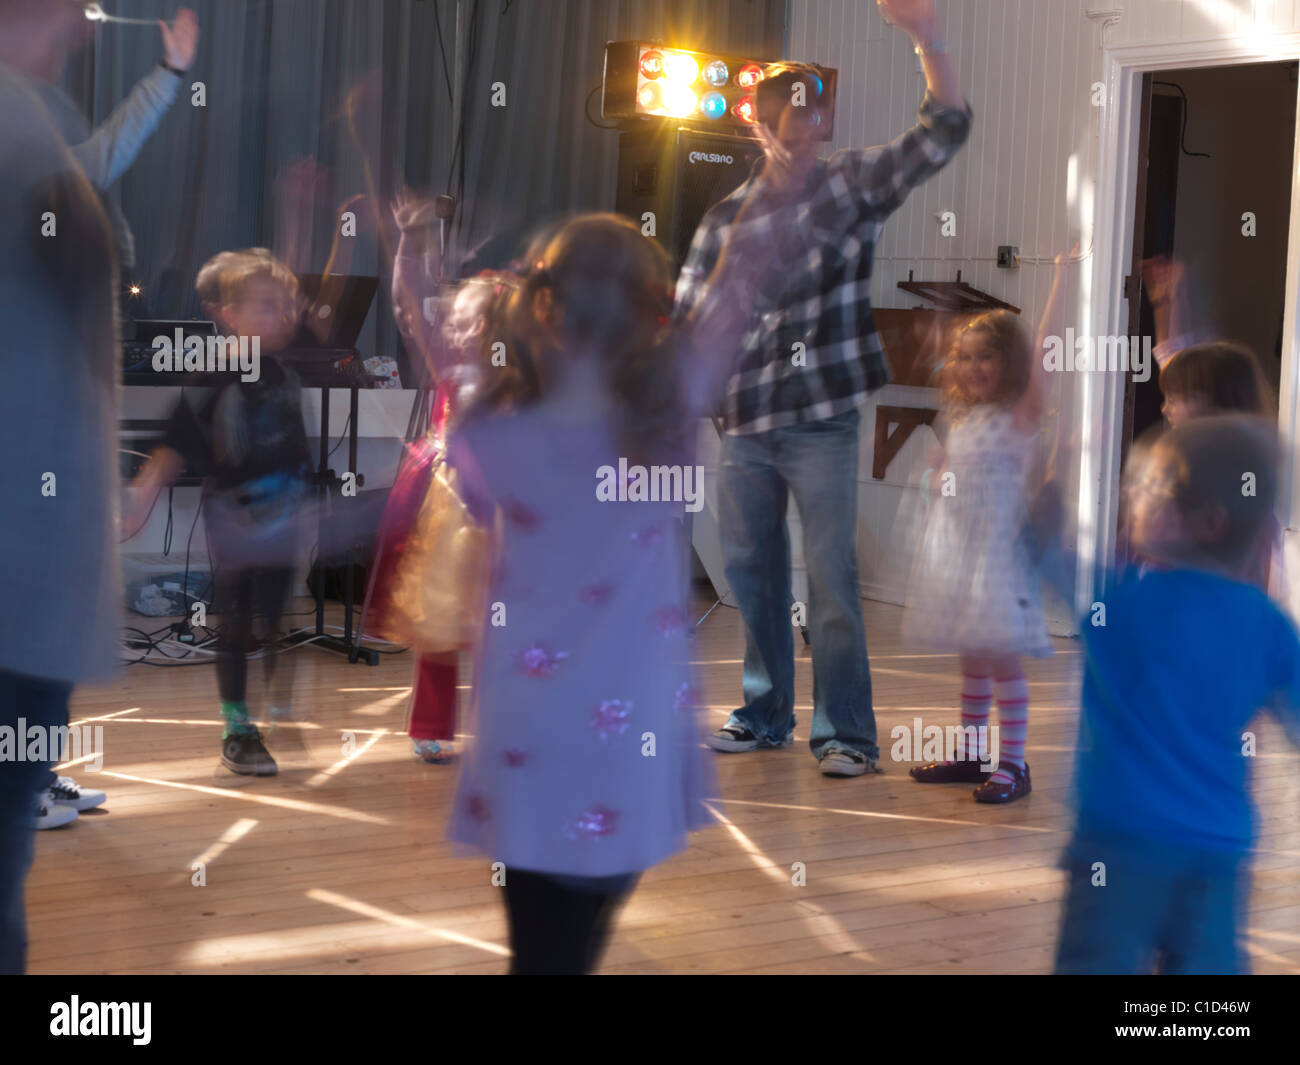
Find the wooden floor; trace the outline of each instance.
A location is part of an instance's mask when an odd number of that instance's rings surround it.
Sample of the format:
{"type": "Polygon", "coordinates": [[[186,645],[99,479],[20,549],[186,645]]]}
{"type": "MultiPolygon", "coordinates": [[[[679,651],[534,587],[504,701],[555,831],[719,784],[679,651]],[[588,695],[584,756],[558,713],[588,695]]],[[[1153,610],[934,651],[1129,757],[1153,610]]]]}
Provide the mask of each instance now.
{"type": "MultiPolygon", "coordinates": [[[[452,859],[443,835],[457,769],[416,762],[403,731],[411,655],[387,656],[373,669],[309,647],[295,650],[298,703],[312,714],[297,747],[278,736],[269,743],[282,768],[277,778],[249,781],[219,767],[219,725],[213,668],[129,668],[117,684],[77,691],[72,721],[103,725],[106,756],[102,772],[65,771],[110,794],[107,805],[64,829],[38,833],[38,857],[27,887],[32,973],[502,973],[508,960],[500,889],[491,885],[489,862],[452,859]],[[191,883],[198,861],[204,862],[206,885],[191,883]],[[355,751],[344,755],[343,732],[354,733],[355,751]]],[[[812,679],[807,649],[799,644],[797,745],[786,750],[719,756],[720,794],[709,803],[717,824],[695,836],[689,850],[648,874],[626,907],[602,963],[604,973],[1046,973],[1051,967],[1063,881],[1054,863],[1065,836],[1069,769],[1077,719],[1078,644],[1059,640],[1055,658],[1030,664],[1032,796],[1004,808],[977,805],[968,786],[918,786],[887,754],[893,726],[950,722],[957,691],[954,658],[900,652],[897,608],[866,602],[876,713],[887,773],[846,780],[822,778],[806,746],[812,679]],[[806,886],[792,886],[794,863],[804,863],[806,886]]],[[[1263,723],[1259,743],[1258,759],[1256,789],[1263,825],[1248,926],[1255,972],[1300,973],[1300,834],[1295,761],[1271,724],[1263,723]]],[[[741,637],[737,612],[719,608],[701,627],[697,641],[711,727],[723,724],[739,693],[741,637]]]]}

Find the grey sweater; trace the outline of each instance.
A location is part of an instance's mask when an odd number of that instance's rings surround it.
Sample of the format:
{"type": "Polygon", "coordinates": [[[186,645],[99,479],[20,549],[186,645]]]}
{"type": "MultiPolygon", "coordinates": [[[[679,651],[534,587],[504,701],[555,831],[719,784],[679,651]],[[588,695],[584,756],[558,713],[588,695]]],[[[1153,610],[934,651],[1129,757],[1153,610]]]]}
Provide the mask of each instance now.
{"type": "Polygon", "coordinates": [[[108,224],[97,197],[32,83],[0,63],[0,200],[9,206],[0,215],[0,333],[9,380],[0,395],[0,669],[74,683],[113,672],[117,661],[122,604],[116,513],[118,497],[117,418],[117,350],[114,316],[116,273],[108,224]],[[47,212],[52,212],[56,231],[49,235],[47,212]]]}
{"type": "Polygon", "coordinates": [[[47,106],[61,135],[92,185],[101,193],[112,227],[121,269],[127,271],[135,266],[134,238],[116,200],[108,191],[135,161],[141,150],[179,94],[182,79],[160,67],[140,81],[102,124],[92,131],[85,117],[60,87],[46,83],[31,83],[47,106]]]}

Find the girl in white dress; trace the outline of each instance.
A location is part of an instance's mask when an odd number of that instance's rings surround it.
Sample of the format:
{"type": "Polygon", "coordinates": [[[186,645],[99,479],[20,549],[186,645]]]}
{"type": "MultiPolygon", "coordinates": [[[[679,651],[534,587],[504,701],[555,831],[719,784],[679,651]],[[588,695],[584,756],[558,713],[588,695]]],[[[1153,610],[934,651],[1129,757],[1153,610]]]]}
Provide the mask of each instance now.
{"type": "Polygon", "coordinates": [[[906,642],[962,656],[961,722],[964,745],[955,758],[911,768],[911,777],[922,782],[973,782],[978,802],[1005,803],[1030,793],[1030,777],[1024,754],[1028,714],[1027,686],[1020,657],[1050,655],[1053,650],[1045,628],[1038,578],[1022,530],[1034,486],[1029,480],[1035,461],[1045,406],[1041,364],[1016,314],[1001,309],[972,319],[956,336],[944,374],[947,439],[941,461],[929,475],[930,502],[909,583],[903,630],[906,642]],[[990,703],[996,697],[999,713],[996,772],[987,738],[990,703]]]}

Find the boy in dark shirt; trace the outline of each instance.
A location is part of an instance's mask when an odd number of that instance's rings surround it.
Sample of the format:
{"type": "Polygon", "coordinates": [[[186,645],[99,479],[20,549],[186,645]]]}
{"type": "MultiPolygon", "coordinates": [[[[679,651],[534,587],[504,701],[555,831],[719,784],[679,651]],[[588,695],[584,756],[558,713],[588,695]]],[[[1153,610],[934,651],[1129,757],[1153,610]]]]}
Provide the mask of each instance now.
{"type": "MultiPolygon", "coordinates": [[[[214,572],[215,599],[225,614],[218,641],[218,679],[223,719],[222,763],[234,773],[271,776],[278,770],[250,719],[246,699],[247,655],[253,647],[253,618],[262,615],[267,634],[276,632],[291,590],[299,540],[300,511],[306,496],[311,464],[301,407],[301,385],[296,374],[274,356],[290,342],[299,318],[299,289],[294,274],[262,248],[216,255],[200,272],[195,285],[206,310],[224,334],[246,339],[258,362],[252,374],[226,370],[227,378],[181,399],[162,442],[133,483],[129,505],[136,518],[127,527],[139,527],[161,488],[173,482],[183,467],[204,477],[202,503],[214,572]]],[[[264,660],[271,720],[288,717],[292,665],[269,653],[264,660]]]]}

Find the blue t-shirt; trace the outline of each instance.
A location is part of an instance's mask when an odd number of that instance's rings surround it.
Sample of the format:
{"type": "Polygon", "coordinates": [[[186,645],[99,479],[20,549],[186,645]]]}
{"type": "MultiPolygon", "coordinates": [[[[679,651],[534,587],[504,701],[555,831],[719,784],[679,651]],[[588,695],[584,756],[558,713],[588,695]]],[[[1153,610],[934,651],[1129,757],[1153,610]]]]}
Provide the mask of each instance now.
{"type": "Polygon", "coordinates": [[[1249,795],[1248,725],[1261,709],[1274,711],[1295,741],[1300,732],[1300,640],[1291,622],[1258,587],[1191,570],[1149,571],[1124,578],[1104,599],[1104,625],[1094,624],[1094,613],[1080,623],[1085,650],[1080,747],[1076,785],[1078,810],[1076,839],[1127,840],[1152,854],[1239,857],[1251,847],[1255,835],[1254,814],[1249,795]]]}

